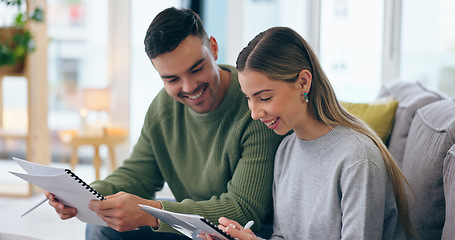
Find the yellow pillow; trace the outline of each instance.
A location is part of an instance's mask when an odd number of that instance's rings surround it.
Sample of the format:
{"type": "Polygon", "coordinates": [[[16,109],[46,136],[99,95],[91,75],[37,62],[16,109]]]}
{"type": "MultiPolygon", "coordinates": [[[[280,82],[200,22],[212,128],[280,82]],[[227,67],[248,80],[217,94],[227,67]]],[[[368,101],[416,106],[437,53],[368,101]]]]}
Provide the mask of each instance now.
{"type": "Polygon", "coordinates": [[[398,102],[391,95],[390,97],[380,98],[373,102],[369,103],[353,103],[341,101],[340,102],[345,109],[352,114],[366,123],[374,130],[384,143],[386,143],[391,133],[394,121],[396,110],[398,106],[398,102]]]}

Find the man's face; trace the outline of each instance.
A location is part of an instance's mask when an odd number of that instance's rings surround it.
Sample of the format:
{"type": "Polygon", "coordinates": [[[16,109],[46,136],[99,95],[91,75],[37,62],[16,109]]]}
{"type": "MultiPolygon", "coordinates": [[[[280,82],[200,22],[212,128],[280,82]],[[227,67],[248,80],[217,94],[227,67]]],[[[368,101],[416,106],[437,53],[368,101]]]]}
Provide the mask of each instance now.
{"type": "Polygon", "coordinates": [[[212,111],[220,103],[223,94],[220,91],[220,75],[219,68],[215,62],[218,48],[216,42],[212,37],[210,40],[210,46],[204,45],[198,37],[194,36],[187,36],[176,49],[171,52],[159,55],[154,59],[152,59],[152,63],[164,82],[164,87],[169,95],[176,100],[184,104],[197,113],[206,113],[212,111]]]}

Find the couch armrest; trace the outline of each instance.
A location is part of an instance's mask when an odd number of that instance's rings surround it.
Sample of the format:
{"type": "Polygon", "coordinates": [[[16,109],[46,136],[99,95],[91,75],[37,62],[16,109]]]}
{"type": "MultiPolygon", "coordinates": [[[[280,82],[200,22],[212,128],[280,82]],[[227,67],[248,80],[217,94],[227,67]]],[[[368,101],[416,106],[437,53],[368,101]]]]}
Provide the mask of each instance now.
{"type": "Polygon", "coordinates": [[[427,89],[420,82],[409,82],[399,81],[383,86],[379,93],[379,97],[392,96],[399,102],[395,117],[394,125],[387,145],[391,153],[395,158],[400,166],[403,160],[404,151],[411,123],[418,109],[433,102],[447,98],[442,94],[427,89]]]}
{"type": "Polygon", "coordinates": [[[445,201],[446,206],[445,213],[446,220],[444,225],[442,239],[455,239],[455,144],[449,150],[447,155],[444,161],[443,172],[444,191],[445,201]]]}

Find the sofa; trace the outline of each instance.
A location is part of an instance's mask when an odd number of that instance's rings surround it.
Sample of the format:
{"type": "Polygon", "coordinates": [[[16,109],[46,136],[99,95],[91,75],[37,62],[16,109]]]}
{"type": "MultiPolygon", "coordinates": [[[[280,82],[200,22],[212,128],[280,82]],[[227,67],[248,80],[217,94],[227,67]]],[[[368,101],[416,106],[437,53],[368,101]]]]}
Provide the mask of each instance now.
{"type": "Polygon", "coordinates": [[[396,160],[413,191],[407,191],[410,213],[410,218],[416,232],[421,239],[455,239],[455,105],[455,101],[441,93],[428,89],[418,82],[405,82],[401,81],[388,84],[383,86],[378,97],[382,98],[391,96],[398,102],[390,135],[385,143],[396,160]]]}

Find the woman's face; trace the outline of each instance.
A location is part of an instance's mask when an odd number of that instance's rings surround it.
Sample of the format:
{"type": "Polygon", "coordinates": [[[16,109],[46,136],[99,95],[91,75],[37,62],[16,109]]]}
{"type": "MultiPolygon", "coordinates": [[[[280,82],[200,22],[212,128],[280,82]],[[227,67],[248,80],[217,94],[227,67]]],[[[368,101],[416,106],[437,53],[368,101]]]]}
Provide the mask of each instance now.
{"type": "Polygon", "coordinates": [[[273,129],[278,135],[284,135],[292,129],[296,131],[307,116],[306,104],[302,99],[302,95],[303,91],[300,82],[291,83],[279,80],[273,80],[269,78],[264,74],[259,72],[249,70],[245,70],[239,73],[239,81],[243,92],[248,100],[248,104],[251,111],[251,115],[254,120],[261,120],[268,128],[273,129]]]}

